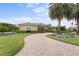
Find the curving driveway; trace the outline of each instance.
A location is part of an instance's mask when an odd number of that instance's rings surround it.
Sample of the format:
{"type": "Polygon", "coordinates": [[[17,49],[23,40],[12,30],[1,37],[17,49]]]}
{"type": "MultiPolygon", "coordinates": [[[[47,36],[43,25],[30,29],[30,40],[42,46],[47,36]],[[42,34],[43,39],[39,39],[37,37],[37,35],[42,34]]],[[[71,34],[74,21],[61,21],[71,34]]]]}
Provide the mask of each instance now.
{"type": "Polygon", "coordinates": [[[46,37],[46,35],[49,33],[36,33],[38,34],[33,34],[25,38],[25,44],[23,48],[20,52],[15,55],[18,56],[60,56],[67,55],[65,56],[69,55],[68,56],[72,55],[76,56],[74,55],[79,55],[79,46],[77,46],[65,43],[51,39],[46,37]]]}

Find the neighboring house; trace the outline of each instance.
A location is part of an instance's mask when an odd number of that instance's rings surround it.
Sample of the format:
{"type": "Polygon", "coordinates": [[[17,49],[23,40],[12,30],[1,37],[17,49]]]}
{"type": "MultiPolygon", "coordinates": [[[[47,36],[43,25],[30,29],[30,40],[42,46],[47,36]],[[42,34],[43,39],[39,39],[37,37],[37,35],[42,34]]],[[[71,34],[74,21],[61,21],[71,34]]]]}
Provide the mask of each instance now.
{"type": "Polygon", "coordinates": [[[25,31],[29,30],[30,31],[39,31],[40,27],[44,28],[46,25],[41,23],[28,23],[30,22],[26,23],[18,24],[19,26],[20,31],[21,30],[25,30],[25,31]]]}

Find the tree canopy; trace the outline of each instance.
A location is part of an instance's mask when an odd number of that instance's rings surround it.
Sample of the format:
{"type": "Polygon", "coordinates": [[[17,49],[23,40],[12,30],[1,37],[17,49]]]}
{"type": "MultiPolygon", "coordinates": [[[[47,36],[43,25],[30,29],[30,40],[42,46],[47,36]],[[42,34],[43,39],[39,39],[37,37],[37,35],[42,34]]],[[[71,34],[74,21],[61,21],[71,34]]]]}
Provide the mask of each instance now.
{"type": "Polygon", "coordinates": [[[15,25],[7,23],[0,23],[0,32],[8,32],[18,30],[18,27],[15,25]]]}

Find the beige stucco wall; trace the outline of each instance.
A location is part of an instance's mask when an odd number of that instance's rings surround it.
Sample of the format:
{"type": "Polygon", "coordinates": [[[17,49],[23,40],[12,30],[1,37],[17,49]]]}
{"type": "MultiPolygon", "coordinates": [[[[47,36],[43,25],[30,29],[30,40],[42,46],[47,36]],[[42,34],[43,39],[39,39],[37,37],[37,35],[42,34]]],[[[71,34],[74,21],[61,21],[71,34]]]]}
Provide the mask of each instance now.
{"type": "Polygon", "coordinates": [[[27,30],[27,27],[31,27],[32,31],[38,31],[38,27],[36,26],[26,26],[23,25],[19,26],[19,29],[22,30],[27,30]]]}

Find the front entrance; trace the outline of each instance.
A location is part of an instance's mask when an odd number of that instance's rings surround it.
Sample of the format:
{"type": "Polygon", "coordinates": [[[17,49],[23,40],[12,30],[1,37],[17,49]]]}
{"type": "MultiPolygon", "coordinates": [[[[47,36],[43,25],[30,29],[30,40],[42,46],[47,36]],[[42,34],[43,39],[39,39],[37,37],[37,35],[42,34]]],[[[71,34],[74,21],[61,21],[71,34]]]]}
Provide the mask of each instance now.
{"type": "Polygon", "coordinates": [[[27,27],[26,32],[31,32],[32,30],[32,28],[31,27],[27,27]]]}

